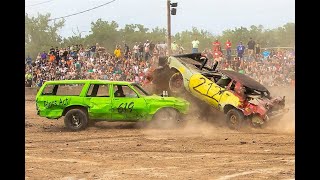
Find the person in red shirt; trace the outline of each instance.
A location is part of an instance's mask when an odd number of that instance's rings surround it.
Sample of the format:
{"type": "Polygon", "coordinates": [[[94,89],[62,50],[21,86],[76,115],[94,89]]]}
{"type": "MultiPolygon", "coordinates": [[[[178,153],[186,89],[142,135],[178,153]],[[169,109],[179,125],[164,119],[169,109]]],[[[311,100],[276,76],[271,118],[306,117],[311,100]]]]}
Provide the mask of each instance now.
{"type": "Polygon", "coordinates": [[[213,54],[213,59],[216,59],[222,57],[222,52],[216,49],[216,50],[213,51],[212,56],[213,54]]]}
{"type": "Polygon", "coordinates": [[[226,57],[227,61],[231,61],[231,47],[232,45],[230,40],[228,39],[225,44],[226,53],[226,57]]]}
{"type": "Polygon", "coordinates": [[[215,41],[215,42],[212,43],[213,47],[213,52],[217,50],[220,51],[221,51],[221,45],[219,41],[218,40],[217,38],[215,41]]]}

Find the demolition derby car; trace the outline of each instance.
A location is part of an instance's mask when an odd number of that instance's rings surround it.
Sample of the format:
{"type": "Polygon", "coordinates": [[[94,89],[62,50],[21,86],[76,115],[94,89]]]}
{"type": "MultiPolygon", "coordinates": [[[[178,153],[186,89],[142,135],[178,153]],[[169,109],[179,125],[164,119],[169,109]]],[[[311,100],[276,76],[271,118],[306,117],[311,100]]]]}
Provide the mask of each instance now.
{"type": "Polygon", "coordinates": [[[238,129],[242,126],[243,122],[248,122],[254,127],[260,127],[265,126],[266,122],[272,119],[276,119],[285,114],[288,110],[285,106],[285,97],[272,97],[267,88],[248,76],[231,70],[216,70],[216,66],[210,67],[207,66],[208,58],[200,54],[202,53],[195,53],[193,54],[185,54],[166,57],[159,60],[159,66],[153,73],[153,85],[161,87],[155,89],[168,89],[170,93],[179,96],[183,96],[187,92],[197,99],[208,104],[226,115],[226,119],[228,126],[232,129],[238,129]]]}
{"type": "Polygon", "coordinates": [[[88,80],[61,80],[57,81],[49,81],[45,82],[36,95],[36,106],[38,115],[50,119],[57,119],[64,115],[64,122],[66,127],[73,131],[81,130],[86,128],[90,122],[101,120],[110,121],[149,121],[154,120],[158,123],[175,124],[181,117],[181,115],[186,114],[189,108],[189,102],[181,98],[167,97],[165,92],[162,96],[156,95],[149,95],[142,87],[135,83],[120,81],[88,80]]]}

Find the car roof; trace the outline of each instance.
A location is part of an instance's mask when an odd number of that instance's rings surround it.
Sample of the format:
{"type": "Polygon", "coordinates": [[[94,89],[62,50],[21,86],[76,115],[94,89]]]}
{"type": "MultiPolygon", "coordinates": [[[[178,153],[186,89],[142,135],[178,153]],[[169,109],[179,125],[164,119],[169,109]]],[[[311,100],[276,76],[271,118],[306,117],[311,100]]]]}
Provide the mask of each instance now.
{"type": "Polygon", "coordinates": [[[84,84],[89,82],[90,83],[100,83],[104,84],[106,83],[113,84],[124,85],[133,84],[135,83],[124,81],[116,81],[100,80],[56,80],[54,81],[47,81],[44,83],[49,84],[84,84]]]}
{"type": "Polygon", "coordinates": [[[235,71],[229,70],[219,70],[221,73],[229,77],[230,78],[235,80],[239,82],[243,85],[249,88],[251,88],[259,91],[266,92],[268,91],[267,88],[255,80],[246,75],[240,73],[235,71]]]}

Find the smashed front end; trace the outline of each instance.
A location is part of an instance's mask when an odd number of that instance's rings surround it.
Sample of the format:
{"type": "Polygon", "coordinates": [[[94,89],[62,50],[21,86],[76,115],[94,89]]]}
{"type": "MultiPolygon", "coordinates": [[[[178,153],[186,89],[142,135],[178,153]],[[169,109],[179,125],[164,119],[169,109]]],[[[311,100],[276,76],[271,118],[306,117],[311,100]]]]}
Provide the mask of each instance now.
{"type": "Polygon", "coordinates": [[[249,94],[251,93],[246,94],[246,99],[244,103],[244,115],[245,115],[251,118],[251,121],[253,126],[260,126],[271,120],[277,120],[281,119],[282,116],[289,111],[289,109],[285,107],[285,96],[281,97],[270,97],[268,90],[267,92],[260,92],[260,95],[256,93],[257,94],[249,94]]]}

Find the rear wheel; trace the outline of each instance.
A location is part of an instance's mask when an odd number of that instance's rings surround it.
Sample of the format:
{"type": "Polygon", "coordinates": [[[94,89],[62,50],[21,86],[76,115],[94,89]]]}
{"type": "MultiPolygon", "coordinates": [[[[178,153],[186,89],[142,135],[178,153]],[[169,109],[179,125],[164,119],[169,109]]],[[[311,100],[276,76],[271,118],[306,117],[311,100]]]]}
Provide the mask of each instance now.
{"type": "Polygon", "coordinates": [[[65,116],[64,121],[65,126],[72,131],[77,131],[85,129],[88,125],[88,117],[86,113],[81,109],[72,109],[68,111],[65,116]]]}
{"type": "Polygon", "coordinates": [[[180,72],[177,72],[175,73],[170,77],[169,84],[170,91],[175,94],[182,93],[184,90],[183,78],[180,72]]]}
{"type": "Polygon", "coordinates": [[[175,128],[177,127],[182,123],[180,118],[179,114],[176,109],[170,108],[165,108],[158,110],[154,116],[153,117],[153,121],[152,119],[151,126],[153,127],[167,129],[175,128]]]}
{"type": "Polygon", "coordinates": [[[236,109],[232,108],[234,109],[230,109],[227,113],[227,117],[226,118],[228,126],[230,129],[234,129],[236,130],[240,129],[242,124],[244,120],[244,116],[242,112],[240,110],[236,109]]]}

